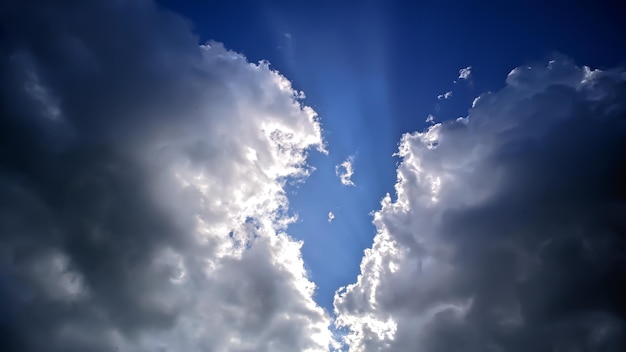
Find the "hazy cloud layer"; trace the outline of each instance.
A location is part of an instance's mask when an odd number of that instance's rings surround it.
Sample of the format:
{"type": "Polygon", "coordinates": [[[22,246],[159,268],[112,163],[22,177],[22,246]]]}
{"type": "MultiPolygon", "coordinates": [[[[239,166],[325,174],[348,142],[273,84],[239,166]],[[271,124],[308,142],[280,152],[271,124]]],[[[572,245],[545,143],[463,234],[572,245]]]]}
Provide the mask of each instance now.
{"type": "Polygon", "coordinates": [[[281,231],[290,220],[285,214],[287,201],[283,188],[286,178],[306,176],[306,150],[321,147],[321,135],[315,112],[298,101],[302,95],[292,89],[290,83],[263,63],[257,65],[215,43],[200,47],[184,20],[145,1],[16,1],[0,5],[3,40],[0,49],[0,334],[0,351],[98,352],[103,351],[328,351],[330,319],[312,299],[314,286],[307,278],[300,255],[300,245],[281,231]]]}
{"type": "Polygon", "coordinates": [[[616,352],[625,350],[626,312],[626,165],[626,74],[620,70],[604,72],[576,66],[562,57],[548,63],[517,68],[510,73],[501,92],[480,96],[466,118],[434,125],[423,132],[403,135],[398,154],[404,159],[397,169],[396,200],[385,197],[373,218],[378,232],[372,247],[365,252],[358,281],[337,293],[335,300],[338,325],[349,329],[346,338],[351,351],[419,351],[428,352],[473,351],[563,351],[616,352]]]}

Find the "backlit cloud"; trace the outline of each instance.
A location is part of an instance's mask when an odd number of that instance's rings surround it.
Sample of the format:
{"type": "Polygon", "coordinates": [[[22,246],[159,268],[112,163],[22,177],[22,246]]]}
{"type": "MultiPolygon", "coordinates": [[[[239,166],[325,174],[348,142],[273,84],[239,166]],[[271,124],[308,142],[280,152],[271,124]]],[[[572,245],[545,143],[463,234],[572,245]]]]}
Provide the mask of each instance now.
{"type": "Polygon", "coordinates": [[[284,182],[308,175],[307,151],[322,148],[321,131],[314,110],[303,105],[289,81],[264,63],[255,64],[215,42],[199,46],[186,21],[145,1],[109,1],[63,2],[37,1],[4,6],[0,16],[5,30],[0,63],[0,110],[0,289],[2,313],[0,347],[1,351],[136,351],[326,351],[333,338],[328,328],[331,319],[312,299],[315,285],[308,280],[300,252],[301,244],[283,232],[289,222],[284,182]]]}
{"type": "Polygon", "coordinates": [[[413,351],[418,345],[421,352],[476,351],[621,351],[625,350],[626,308],[623,304],[626,237],[626,123],[626,74],[621,70],[601,71],[577,66],[562,56],[551,62],[517,68],[509,74],[501,91],[484,95],[474,102],[468,117],[434,125],[423,131],[403,135],[398,154],[403,159],[397,170],[396,199],[386,196],[374,216],[377,233],[372,247],[365,252],[357,282],[339,291],[335,297],[336,325],[347,329],[346,341],[352,351],[413,351]]]}

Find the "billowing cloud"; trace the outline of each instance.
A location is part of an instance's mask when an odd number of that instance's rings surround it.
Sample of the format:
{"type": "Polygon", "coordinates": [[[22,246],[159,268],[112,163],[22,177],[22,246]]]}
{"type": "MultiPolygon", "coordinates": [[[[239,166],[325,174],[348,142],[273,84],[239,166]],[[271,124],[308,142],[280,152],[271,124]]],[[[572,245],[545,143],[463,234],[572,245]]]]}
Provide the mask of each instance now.
{"type": "Polygon", "coordinates": [[[471,75],[471,71],[472,67],[470,66],[469,66],[459,70],[459,74],[458,79],[461,80],[465,80],[469,79],[471,75]]]}
{"type": "Polygon", "coordinates": [[[576,66],[563,57],[549,63],[517,68],[508,75],[505,89],[479,97],[467,117],[433,125],[425,131],[403,135],[398,154],[403,159],[397,170],[396,201],[386,195],[373,219],[378,232],[370,249],[366,250],[357,282],[337,292],[334,302],[338,326],[346,328],[350,351],[414,351],[433,352],[456,351],[570,351],[625,351],[626,325],[625,286],[626,260],[626,73],[620,70],[602,71],[576,66]]]}
{"type": "Polygon", "coordinates": [[[450,99],[448,98],[452,97],[452,91],[449,91],[443,94],[438,95],[437,98],[439,100],[446,99],[450,99]]]}
{"type": "Polygon", "coordinates": [[[217,43],[199,46],[185,21],[147,1],[34,2],[0,5],[4,39],[0,51],[0,308],[0,351],[135,351],[327,351],[332,340],[329,317],[312,299],[314,284],[307,279],[298,243],[283,231],[292,219],[286,214],[287,200],[283,187],[286,179],[307,176],[306,156],[309,149],[322,147],[321,133],[315,112],[301,103],[289,81],[263,63],[254,64],[217,43]]]}
{"type": "Polygon", "coordinates": [[[346,186],[354,186],[355,184],[351,179],[354,173],[353,164],[354,157],[350,156],[345,160],[341,163],[335,166],[335,170],[336,174],[340,179],[341,183],[346,186]]]}
{"type": "Polygon", "coordinates": [[[329,212],[328,215],[328,221],[329,223],[333,221],[335,217],[334,213],[333,212],[329,212]]]}

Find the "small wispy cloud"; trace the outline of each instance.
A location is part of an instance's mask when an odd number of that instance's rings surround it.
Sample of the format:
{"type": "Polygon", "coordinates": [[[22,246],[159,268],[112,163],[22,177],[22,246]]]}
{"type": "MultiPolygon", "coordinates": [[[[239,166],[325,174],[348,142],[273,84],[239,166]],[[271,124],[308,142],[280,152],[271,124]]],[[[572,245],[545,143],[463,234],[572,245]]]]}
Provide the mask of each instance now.
{"type": "Polygon", "coordinates": [[[458,79],[461,80],[465,80],[469,79],[471,75],[471,71],[472,67],[470,66],[469,66],[459,70],[459,74],[458,79]]]}
{"type": "Polygon", "coordinates": [[[285,33],[284,34],[285,38],[289,39],[293,38],[292,37],[291,33],[287,33],[289,32],[285,33]]]}
{"type": "Polygon", "coordinates": [[[437,98],[438,99],[440,100],[445,99],[449,99],[452,95],[452,91],[449,91],[443,94],[438,95],[437,98]]]}
{"type": "Polygon", "coordinates": [[[436,117],[431,114],[429,114],[426,119],[425,122],[430,123],[434,123],[435,119],[435,118],[436,117]]]}
{"type": "Polygon", "coordinates": [[[331,223],[335,217],[334,213],[333,212],[329,212],[328,215],[328,222],[331,223]]]}
{"type": "Polygon", "coordinates": [[[347,159],[340,164],[335,166],[335,170],[336,174],[340,179],[341,183],[346,186],[355,186],[354,182],[351,179],[354,173],[353,164],[354,157],[350,155],[347,159]]]}

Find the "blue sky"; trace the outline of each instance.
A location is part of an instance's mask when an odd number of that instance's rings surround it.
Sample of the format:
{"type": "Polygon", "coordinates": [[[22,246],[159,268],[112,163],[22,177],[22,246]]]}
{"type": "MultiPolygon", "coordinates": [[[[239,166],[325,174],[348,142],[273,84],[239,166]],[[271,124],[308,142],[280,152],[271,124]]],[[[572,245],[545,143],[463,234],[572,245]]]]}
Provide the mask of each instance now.
{"type": "Polygon", "coordinates": [[[93,0],[87,1],[11,0],[0,3],[0,351],[249,352],[429,352],[626,351],[626,45],[626,5],[610,1],[429,1],[93,0]]]}
{"type": "Polygon", "coordinates": [[[606,68],[625,63],[626,47],[615,44],[624,29],[623,15],[592,3],[557,1],[548,6],[541,2],[513,2],[473,4],[467,2],[345,1],[286,2],[282,1],[182,2],[162,0],[163,5],[189,18],[201,41],[216,40],[224,43],[227,48],[243,53],[251,61],[265,60],[292,81],[295,88],[306,92],[306,102],[320,114],[329,156],[312,152],[308,163],[317,169],[304,183],[290,189],[290,208],[299,215],[299,221],[288,229],[292,236],[304,240],[303,257],[312,279],[318,286],[317,301],[331,311],[334,291],[354,281],[364,249],[370,246],[375,230],[371,223],[371,212],[379,208],[379,202],[387,192],[394,196],[395,167],[399,160],[393,157],[402,133],[422,130],[430,124],[424,122],[430,113],[439,121],[465,116],[474,98],[483,92],[498,90],[504,85],[504,78],[514,67],[561,53],[592,67],[606,68]],[[335,174],[335,166],[350,156],[354,157],[354,187],[343,186],[335,174]],[[472,66],[471,80],[454,83],[461,68],[472,66]],[[449,91],[454,92],[450,99],[438,101],[437,96],[449,91]],[[329,210],[336,218],[330,223],[326,221],[329,210]]]}

